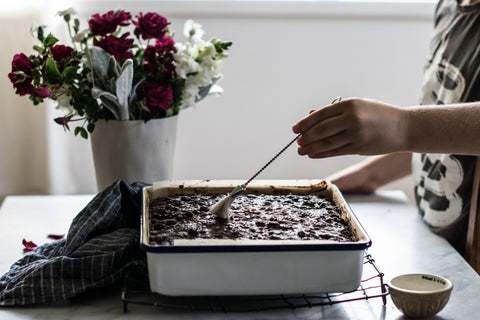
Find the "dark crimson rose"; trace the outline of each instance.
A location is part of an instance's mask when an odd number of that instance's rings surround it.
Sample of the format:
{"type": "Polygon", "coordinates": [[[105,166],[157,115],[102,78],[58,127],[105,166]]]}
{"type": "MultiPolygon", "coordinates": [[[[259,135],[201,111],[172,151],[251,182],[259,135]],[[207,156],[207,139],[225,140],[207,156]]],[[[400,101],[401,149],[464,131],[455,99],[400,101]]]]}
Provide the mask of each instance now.
{"type": "Polygon", "coordinates": [[[148,72],[149,71],[156,73],[159,63],[157,57],[157,53],[155,47],[156,46],[148,46],[145,50],[144,54],[145,68],[148,72]]]}
{"type": "Polygon", "coordinates": [[[95,34],[100,35],[104,35],[115,32],[118,26],[128,26],[131,15],[123,10],[115,12],[112,10],[101,16],[98,14],[94,14],[89,21],[89,26],[91,31],[95,34]]]}
{"type": "Polygon", "coordinates": [[[165,17],[161,16],[156,13],[148,13],[144,15],[141,12],[137,17],[139,21],[132,21],[135,26],[136,26],[138,31],[141,35],[143,39],[150,39],[154,38],[159,40],[163,38],[168,31],[167,26],[170,24],[165,17]]]}
{"type": "Polygon", "coordinates": [[[13,60],[12,63],[12,71],[22,71],[26,73],[31,75],[32,73],[32,69],[33,65],[32,62],[29,57],[22,53],[15,55],[13,60]]]}
{"type": "Polygon", "coordinates": [[[162,47],[169,48],[170,51],[176,51],[175,46],[174,48],[175,42],[175,41],[173,38],[169,37],[165,37],[162,39],[157,41],[157,45],[161,45],[162,47]]]}
{"type": "Polygon", "coordinates": [[[160,70],[166,73],[169,78],[175,77],[175,70],[174,59],[173,55],[176,51],[175,46],[174,48],[175,43],[174,38],[166,37],[161,40],[157,40],[154,46],[150,46],[146,48],[144,57],[145,61],[145,69],[154,73],[155,74],[160,70]]]}
{"type": "Polygon", "coordinates": [[[175,42],[173,38],[169,37],[164,37],[163,39],[159,40],[156,41],[155,46],[155,50],[160,53],[161,52],[165,54],[165,55],[170,54],[172,54],[177,51],[176,50],[174,44],[175,46],[175,42]]]}
{"type": "Polygon", "coordinates": [[[31,59],[22,53],[14,56],[12,63],[12,72],[8,74],[9,79],[12,82],[17,94],[21,95],[34,94],[34,86],[32,85],[33,75],[33,70],[32,72],[33,65],[31,59]]]}
{"type": "Polygon", "coordinates": [[[50,50],[52,54],[54,60],[58,62],[64,59],[69,58],[70,58],[72,53],[74,49],[68,46],[62,45],[56,45],[52,47],[51,48],[50,50]]]}
{"type": "Polygon", "coordinates": [[[100,47],[115,57],[116,60],[119,61],[125,58],[125,59],[134,58],[133,52],[128,51],[134,47],[134,39],[127,39],[130,34],[128,31],[127,33],[123,34],[120,38],[110,35],[101,40],[94,39],[94,45],[100,47]]]}
{"type": "Polygon", "coordinates": [[[50,93],[50,90],[48,88],[44,87],[39,87],[35,89],[35,93],[38,97],[43,99],[49,97],[50,93]]]}
{"type": "Polygon", "coordinates": [[[173,97],[173,93],[172,89],[168,86],[164,85],[159,85],[153,81],[147,81],[142,84],[142,96],[144,97],[146,106],[149,110],[150,117],[154,117],[160,107],[164,111],[170,109],[170,104],[169,104],[173,97]]]}
{"type": "Polygon", "coordinates": [[[60,125],[65,125],[66,123],[67,122],[65,117],[59,117],[54,119],[55,123],[56,123],[60,125]]]}
{"type": "Polygon", "coordinates": [[[14,83],[14,88],[16,89],[16,93],[22,96],[26,95],[30,95],[34,93],[34,87],[31,82],[31,79],[30,81],[26,81],[14,83]]]}

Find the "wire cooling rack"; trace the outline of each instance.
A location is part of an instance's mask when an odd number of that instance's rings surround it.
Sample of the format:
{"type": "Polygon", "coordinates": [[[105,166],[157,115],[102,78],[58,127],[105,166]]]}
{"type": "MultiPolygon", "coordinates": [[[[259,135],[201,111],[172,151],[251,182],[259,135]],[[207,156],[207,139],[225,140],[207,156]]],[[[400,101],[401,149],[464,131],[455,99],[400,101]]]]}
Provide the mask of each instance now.
{"type": "Polygon", "coordinates": [[[238,296],[207,296],[175,297],[162,295],[145,290],[130,289],[126,280],[122,292],[123,310],[128,313],[128,304],[149,305],[156,308],[163,308],[219,312],[247,312],[280,309],[312,308],[319,306],[324,306],[361,300],[366,300],[374,298],[381,298],[384,305],[386,304],[386,298],[389,293],[383,279],[384,275],[379,269],[371,255],[366,252],[364,259],[364,264],[363,275],[360,286],[355,291],[342,293],[299,294],[285,295],[238,296]]]}

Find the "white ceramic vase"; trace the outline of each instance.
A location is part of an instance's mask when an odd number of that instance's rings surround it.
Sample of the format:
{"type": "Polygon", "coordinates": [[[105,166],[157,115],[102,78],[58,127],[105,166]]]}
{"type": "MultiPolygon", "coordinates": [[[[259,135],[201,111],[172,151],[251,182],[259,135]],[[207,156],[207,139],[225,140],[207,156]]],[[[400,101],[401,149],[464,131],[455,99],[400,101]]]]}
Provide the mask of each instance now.
{"type": "Polygon", "coordinates": [[[150,120],[146,123],[142,120],[131,120],[125,121],[111,120],[107,122],[103,120],[97,121],[93,132],[90,137],[96,174],[97,187],[99,192],[118,179],[123,179],[131,183],[136,182],[152,183],[156,181],[172,179],[178,116],[150,120]]]}

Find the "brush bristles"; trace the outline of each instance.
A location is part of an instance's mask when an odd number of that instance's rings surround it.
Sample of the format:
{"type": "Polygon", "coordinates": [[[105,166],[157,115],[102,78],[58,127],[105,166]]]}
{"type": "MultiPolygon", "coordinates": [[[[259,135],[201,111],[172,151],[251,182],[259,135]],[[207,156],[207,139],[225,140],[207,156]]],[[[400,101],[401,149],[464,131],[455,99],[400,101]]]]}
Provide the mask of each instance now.
{"type": "Polygon", "coordinates": [[[209,208],[210,213],[211,213],[220,218],[224,219],[228,219],[229,217],[229,210],[231,199],[230,195],[228,195],[213,205],[209,208]]]}

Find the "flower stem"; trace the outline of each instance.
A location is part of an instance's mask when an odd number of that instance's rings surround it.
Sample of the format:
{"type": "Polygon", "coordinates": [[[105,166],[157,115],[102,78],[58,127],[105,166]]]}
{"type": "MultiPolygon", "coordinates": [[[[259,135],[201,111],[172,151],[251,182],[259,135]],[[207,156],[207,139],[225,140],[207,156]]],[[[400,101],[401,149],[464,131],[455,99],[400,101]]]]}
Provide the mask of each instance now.
{"type": "Polygon", "coordinates": [[[77,50],[77,47],[75,41],[73,40],[73,36],[72,34],[70,21],[65,22],[67,23],[67,27],[70,39],[75,50],[77,50]]]}

